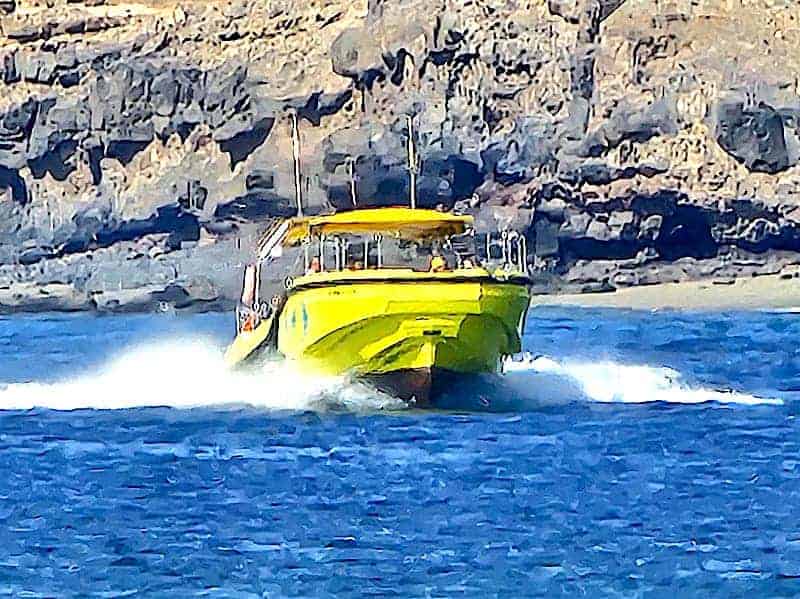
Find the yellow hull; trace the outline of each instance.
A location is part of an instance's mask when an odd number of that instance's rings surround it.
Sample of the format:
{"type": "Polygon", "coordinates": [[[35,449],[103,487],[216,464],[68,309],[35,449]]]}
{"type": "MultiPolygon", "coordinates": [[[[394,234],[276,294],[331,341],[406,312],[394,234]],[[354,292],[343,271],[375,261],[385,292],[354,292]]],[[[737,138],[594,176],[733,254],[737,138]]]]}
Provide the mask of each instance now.
{"type": "Polygon", "coordinates": [[[369,375],[406,371],[438,369],[459,373],[496,372],[502,357],[520,351],[520,329],[529,301],[529,293],[525,285],[480,279],[469,280],[359,281],[303,287],[294,290],[280,314],[278,328],[278,351],[313,373],[369,375]]]}

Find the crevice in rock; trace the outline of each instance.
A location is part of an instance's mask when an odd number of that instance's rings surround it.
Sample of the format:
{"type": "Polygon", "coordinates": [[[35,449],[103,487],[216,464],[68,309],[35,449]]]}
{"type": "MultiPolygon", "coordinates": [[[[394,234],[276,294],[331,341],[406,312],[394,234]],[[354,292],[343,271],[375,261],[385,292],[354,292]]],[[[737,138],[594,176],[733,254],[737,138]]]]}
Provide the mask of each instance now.
{"type": "Polygon", "coordinates": [[[105,149],[105,157],[112,158],[119,160],[123,165],[127,166],[139,152],[143,151],[150,144],[152,140],[137,141],[131,140],[116,140],[108,143],[105,149]]]}
{"type": "Polygon", "coordinates": [[[276,217],[287,218],[296,215],[297,211],[293,197],[292,199],[281,196],[271,191],[255,190],[234,199],[229,202],[218,204],[214,213],[214,218],[221,220],[231,220],[241,222],[259,222],[268,217],[276,217]]]}
{"type": "Polygon", "coordinates": [[[86,156],[90,171],[91,172],[93,185],[98,186],[102,181],[102,175],[101,160],[103,159],[104,151],[103,147],[98,145],[94,145],[86,149],[86,156]]]}
{"type": "Polygon", "coordinates": [[[710,217],[707,210],[694,206],[679,205],[670,213],[664,216],[660,231],[653,245],[662,259],[672,261],[685,257],[691,257],[697,259],[711,258],[717,255],[718,245],[712,235],[710,217]]]}
{"type": "MultiPolygon", "coordinates": [[[[118,224],[101,222],[96,217],[82,218],[78,217],[74,220],[79,230],[71,239],[59,247],[52,256],[60,257],[93,249],[108,247],[121,242],[132,241],[154,234],[168,234],[167,242],[171,249],[179,249],[183,242],[197,241],[200,236],[200,225],[196,216],[183,210],[180,206],[166,206],[157,209],[155,214],[149,218],[127,221],[118,224]]],[[[50,256],[41,256],[41,259],[50,256]]]]}
{"type": "Polygon", "coordinates": [[[251,129],[242,132],[227,140],[218,142],[221,150],[229,154],[232,171],[237,164],[247,159],[256,149],[262,145],[268,136],[275,122],[274,118],[260,119],[251,129]]]}
{"type": "Polygon", "coordinates": [[[17,203],[23,205],[27,203],[29,199],[27,187],[23,178],[20,176],[18,171],[4,166],[0,166],[0,188],[10,189],[12,200],[17,203]]]}
{"type": "Polygon", "coordinates": [[[620,239],[616,240],[601,240],[585,237],[565,239],[560,246],[561,260],[562,264],[570,264],[577,260],[625,260],[634,258],[642,248],[641,244],[634,241],[620,239]]]}
{"type": "Polygon", "coordinates": [[[325,94],[318,92],[311,94],[306,103],[297,110],[299,118],[303,118],[311,123],[315,126],[319,126],[323,117],[334,115],[338,112],[349,102],[352,97],[353,90],[349,88],[337,94],[325,94]]]}
{"type": "Polygon", "coordinates": [[[182,143],[185,143],[188,138],[197,126],[197,123],[192,123],[182,122],[175,125],[174,131],[178,134],[181,139],[182,143]]]}
{"type": "Polygon", "coordinates": [[[55,179],[59,181],[64,181],[70,174],[76,170],[76,165],[69,163],[69,159],[75,155],[78,145],[76,141],[69,139],[56,144],[54,148],[43,155],[27,161],[34,178],[41,179],[47,172],[55,179]]]}

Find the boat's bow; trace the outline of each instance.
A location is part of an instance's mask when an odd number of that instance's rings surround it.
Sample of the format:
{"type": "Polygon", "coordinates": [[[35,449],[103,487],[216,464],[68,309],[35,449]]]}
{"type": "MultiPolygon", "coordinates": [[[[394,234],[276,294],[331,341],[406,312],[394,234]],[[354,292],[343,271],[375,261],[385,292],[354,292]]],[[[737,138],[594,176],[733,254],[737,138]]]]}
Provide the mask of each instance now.
{"type": "Polygon", "coordinates": [[[310,277],[299,280],[289,297],[280,318],[278,344],[280,352],[305,364],[311,369],[329,373],[379,374],[403,370],[438,368],[456,372],[490,372],[496,370],[501,357],[520,351],[519,326],[529,301],[527,286],[512,282],[500,282],[489,279],[481,268],[437,274],[398,270],[390,272],[361,271],[337,277],[310,277]]]}

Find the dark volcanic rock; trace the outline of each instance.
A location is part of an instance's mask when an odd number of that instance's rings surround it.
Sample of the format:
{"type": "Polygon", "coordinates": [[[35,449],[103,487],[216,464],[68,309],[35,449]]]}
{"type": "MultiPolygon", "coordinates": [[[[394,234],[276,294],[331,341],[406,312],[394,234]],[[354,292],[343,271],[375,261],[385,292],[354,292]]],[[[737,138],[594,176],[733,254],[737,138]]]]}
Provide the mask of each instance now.
{"type": "Polygon", "coordinates": [[[517,120],[513,133],[492,141],[482,155],[485,172],[492,175],[494,179],[506,185],[529,181],[541,174],[546,167],[554,166],[557,149],[556,127],[548,120],[526,117],[517,120]]]}
{"type": "Polygon", "coordinates": [[[746,108],[740,103],[721,104],[718,109],[716,126],[717,140],[723,149],[752,171],[775,174],[792,166],[787,149],[783,121],[779,113],[772,107],[764,103],[752,108],[746,108]]]}
{"type": "MultiPolygon", "coordinates": [[[[297,117],[300,142],[300,189],[307,213],[407,202],[411,170],[416,174],[418,205],[475,211],[481,222],[525,231],[532,262],[548,281],[562,275],[590,288],[653,282],[659,278],[731,275],[726,256],[735,251],[761,257],[800,254],[800,174],[795,170],[800,151],[800,79],[794,70],[798,7],[730,9],[722,3],[658,2],[647,10],[624,0],[549,0],[545,3],[372,0],[363,4],[333,0],[298,2],[137,2],[0,0],[2,48],[0,58],[0,281],[18,285],[7,306],[93,306],[97,309],[155,309],[216,304],[235,299],[240,267],[207,272],[210,265],[226,262],[216,251],[243,255],[271,219],[296,213],[291,114],[297,117]],[[48,297],[36,295],[36,283],[53,286],[48,297]],[[409,140],[418,154],[418,164],[408,165],[409,140]]],[[[766,257],[756,266],[737,266],[748,273],[775,267],[766,257]]]]}
{"type": "Polygon", "coordinates": [[[604,155],[610,150],[617,147],[624,141],[632,141],[638,143],[643,143],[655,137],[674,135],[678,130],[676,110],[673,102],[663,99],[650,105],[643,109],[626,106],[618,106],[608,119],[604,121],[600,127],[588,134],[582,145],[580,153],[582,157],[595,157],[604,155]]]}

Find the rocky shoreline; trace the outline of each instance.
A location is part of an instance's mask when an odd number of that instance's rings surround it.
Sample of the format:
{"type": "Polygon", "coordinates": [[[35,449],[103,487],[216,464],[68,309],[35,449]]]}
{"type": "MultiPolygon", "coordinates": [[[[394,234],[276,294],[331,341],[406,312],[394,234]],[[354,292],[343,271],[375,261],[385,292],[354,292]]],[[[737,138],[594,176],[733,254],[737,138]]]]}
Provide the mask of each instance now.
{"type": "Polygon", "coordinates": [[[547,294],[533,297],[531,306],[565,306],[587,308],[607,308],[641,310],[712,311],[743,311],[800,312],[800,269],[789,268],[776,275],[767,275],[751,278],[719,279],[645,285],[624,288],[610,292],[567,294],[547,294]]]}
{"type": "Polygon", "coordinates": [[[302,187],[308,213],[353,209],[352,179],[358,207],[401,203],[408,196],[407,117],[412,117],[419,154],[418,193],[421,204],[473,213],[482,228],[513,228],[525,233],[539,291],[554,293],[594,292],[681,281],[724,281],[790,272],[800,255],[800,6],[783,0],[663,0],[646,9],[634,0],[532,0],[516,2],[285,0],[208,2],[204,0],[0,0],[0,312],[68,310],[116,311],[229,309],[237,296],[242,265],[260,231],[295,209],[289,122],[297,115],[302,141],[302,187]]]}

